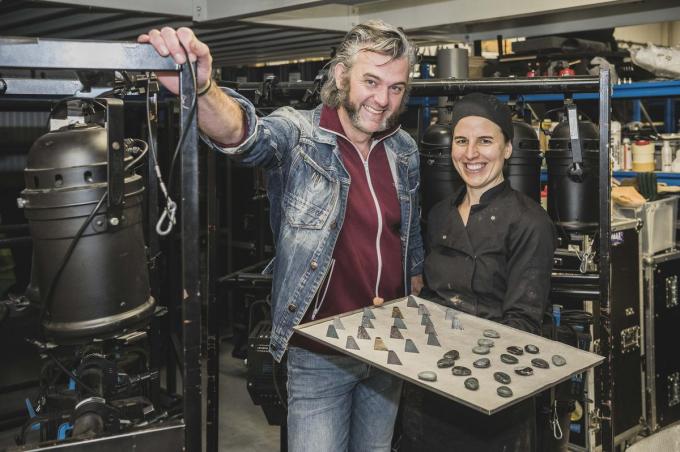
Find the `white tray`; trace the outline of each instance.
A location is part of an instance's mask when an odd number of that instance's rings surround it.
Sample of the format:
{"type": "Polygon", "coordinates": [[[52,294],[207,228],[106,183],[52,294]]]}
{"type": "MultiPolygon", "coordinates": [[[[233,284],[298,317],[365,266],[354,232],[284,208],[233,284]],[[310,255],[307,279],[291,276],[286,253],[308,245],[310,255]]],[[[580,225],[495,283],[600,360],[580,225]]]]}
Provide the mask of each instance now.
{"type": "Polygon", "coordinates": [[[414,296],[416,304],[423,304],[430,313],[430,319],[435,328],[440,346],[427,345],[428,339],[417,308],[407,307],[407,298],[392,300],[379,307],[370,308],[376,318],[371,321],[375,328],[366,328],[371,340],[356,338],[363,315],[363,310],[354,311],[336,317],[317,320],[295,327],[298,333],[418,385],[477,410],[490,415],[555,385],[602,362],[603,357],[574,347],[454,310],[414,296]],[[450,368],[439,369],[436,363],[450,349],[458,350],[460,357],[454,365],[464,366],[472,370],[472,376],[478,379],[480,388],[475,391],[464,388],[464,382],[468,377],[453,376],[450,368]],[[539,354],[524,354],[518,357],[519,363],[514,365],[501,362],[500,355],[511,345],[523,347],[529,343],[539,347],[539,354]],[[487,355],[474,354],[472,350],[487,328],[498,332],[501,337],[493,340],[496,344],[487,355]],[[502,385],[494,380],[493,373],[498,371],[506,372],[513,380],[507,386],[512,390],[513,396],[509,398],[500,397],[495,390],[502,385]],[[404,339],[390,339],[390,331],[394,321],[392,314],[394,307],[398,307],[402,314],[407,328],[400,331],[404,339]],[[541,357],[551,365],[548,369],[533,368],[533,376],[522,376],[515,373],[514,369],[519,366],[531,366],[531,358],[541,357]],[[375,336],[381,337],[389,350],[394,350],[402,365],[387,364],[388,351],[374,350],[375,336]],[[339,318],[345,329],[336,329],[338,338],[327,337],[328,328],[335,318],[339,318]],[[418,373],[430,370],[437,374],[437,382],[428,382],[418,379],[418,373]],[[447,310],[458,317],[464,330],[452,330],[452,320],[445,320],[447,310]],[[473,368],[473,361],[483,357],[491,359],[491,367],[484,369],[473,368]],[[348,334],[353,336],[361,350],[345,349],[348,334]],[[408,353],[404,350],[407,337],[413,340],[419,353],[408,353]],[[560,355],[566,359],[566,365],[557,368],[551,361],[552,355],[560,355]]]}

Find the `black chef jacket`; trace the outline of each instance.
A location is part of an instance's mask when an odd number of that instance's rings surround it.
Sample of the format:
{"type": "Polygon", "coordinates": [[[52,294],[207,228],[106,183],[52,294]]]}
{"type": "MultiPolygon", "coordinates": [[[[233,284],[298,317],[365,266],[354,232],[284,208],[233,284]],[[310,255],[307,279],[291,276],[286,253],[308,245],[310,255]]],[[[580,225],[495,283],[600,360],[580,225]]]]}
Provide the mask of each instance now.
{"type": "MultiPolygon", "coordinates": [[[[426,289],[422,295],[477,316],[502,323],[522,330],[540,334],[540,327],[548,302],[549,283],[556,237],[552,223],[543,209],[534,201],[511,188],[507,181],[483,193],[478,205],[472,206],[466,227],[457,209],[466,193],[465,186],[434,206],[429,214],[426,237],[427,252],[424,270],[426,289]]],[[[445,452],[454,451],[477,452],[530,452],[536,450],[536,411],[534,399],[530,398],[491,416],[484,414],[413,385],[406,385],[402,405],[402,423],[401,452],[445,452]]]]}
{"type": "Polygon", "coordinates": [[[481,196],[480,203],[471,207],[467,227],[463,222],[457,208],[466,194],[466,187],[462,187],[449,197],[435,205],[429,214],[426,241],[427,252],[424,269],[425,285],[445,303],[464,312],[540,335],[543,315],[547,308],[551,271],[556,240],[553,223],[539,204],[511,188],[508,182],[504,182],[488,190],[481,196]]]}

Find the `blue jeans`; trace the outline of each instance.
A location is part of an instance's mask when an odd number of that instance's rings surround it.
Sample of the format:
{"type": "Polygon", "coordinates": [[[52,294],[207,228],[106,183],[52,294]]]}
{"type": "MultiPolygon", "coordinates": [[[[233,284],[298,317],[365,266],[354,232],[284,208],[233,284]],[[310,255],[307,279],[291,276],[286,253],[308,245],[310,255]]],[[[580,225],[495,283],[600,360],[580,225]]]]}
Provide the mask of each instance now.
{"type": "Polygon", "coordinates": [[[288,354],[288,448],[290,452],[344,452],[369,452],[390,451],[393,431],[403,384],[400,379],[353,358],[342,355],[326,355],[314,353],[300,347],[290,347],[288,354]]]}

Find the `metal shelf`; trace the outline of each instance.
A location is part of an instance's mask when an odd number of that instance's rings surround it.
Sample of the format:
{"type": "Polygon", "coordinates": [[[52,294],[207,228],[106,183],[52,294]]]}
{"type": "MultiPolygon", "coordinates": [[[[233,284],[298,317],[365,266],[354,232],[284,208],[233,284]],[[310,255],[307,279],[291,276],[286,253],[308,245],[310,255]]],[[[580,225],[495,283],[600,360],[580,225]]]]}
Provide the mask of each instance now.
{"type": "MultiPolygon", "coordinates": [[[[670,185],[680,185],[680,173],[666,172],[655,171],[657,182],[664,182],[670,185]]],[[[638,173],[633,171],[613,171],[613,177],[620,178],[635,178],[638,173]]]]}
{"type": "MultiPolygon", "coordinates": [[[[680,80],[661,80],[657,81],[636,82],[627,84],[621,84],[613,85],[613,90],[612,99],[636,99],[654,97],[680,97],[680,80]]],[[[561,101],[565,98],[563,94],[531,94],[522,96],[522,99],[527,102],[561,101]]],[[[597,100],[599,97],[597,93],[588,92],[590,93],[575,93],[572,97],[576,100],[597,100]]],[[[497,96],[502,100],[507,100],[508,96],[497,96]]]]}
{"type": "MultiPolygon", "coordinates": [[[[669,185],[680,186],[680,173],[665,172],[655,171],[657,182],[663,182],[669,185]]],[[[638,173],[633,171],[613,171],[613,177],[621,179],[626,178],[635,178],[638,173]]],[[[547,176],[547,172],[544,168],[541,171],[541,183],[544,184],[548,182],[547,176]]]]}

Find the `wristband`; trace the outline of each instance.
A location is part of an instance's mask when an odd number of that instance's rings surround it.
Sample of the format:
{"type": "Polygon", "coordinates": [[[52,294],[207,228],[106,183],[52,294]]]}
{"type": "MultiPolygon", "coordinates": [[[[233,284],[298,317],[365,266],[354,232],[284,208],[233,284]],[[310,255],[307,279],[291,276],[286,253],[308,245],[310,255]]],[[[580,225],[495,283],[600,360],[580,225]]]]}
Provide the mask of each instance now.
{"type": "Polygon", "coordinates": [[[210,78],[207,86],[197,93],[197,97],[200,97],[208,93],[212,87],[212,78],[210,78]]]}

